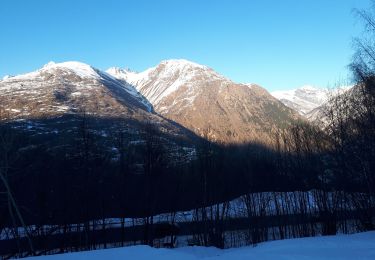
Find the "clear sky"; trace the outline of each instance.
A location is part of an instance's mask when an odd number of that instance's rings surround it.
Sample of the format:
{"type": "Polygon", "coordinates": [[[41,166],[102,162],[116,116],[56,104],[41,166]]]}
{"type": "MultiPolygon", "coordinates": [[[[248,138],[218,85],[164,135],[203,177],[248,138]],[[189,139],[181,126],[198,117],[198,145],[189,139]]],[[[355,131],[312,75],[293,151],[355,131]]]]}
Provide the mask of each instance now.
{"type": "Polygon", "coordinates": [[[211,67],[220,73],[238,82],[251,82],[260,84],[269,90],[288,89],[308,84],[324,87],[346,78],[348,73],[347,66],[352,54],[352,37],[358,35],[361,30],[361,25],[352,13],[352,8],[365,8],[370,6],[369,0],[121,0],[22,0],[0,0],[0,76],[20,74],[38,69],[50,61],[58,62],[72,60],[84,62],[100,69],[106,69],[112,66],[127,67],[139,71],[158,64],[161,60],[173,58],[184,58],[211,67]]]}

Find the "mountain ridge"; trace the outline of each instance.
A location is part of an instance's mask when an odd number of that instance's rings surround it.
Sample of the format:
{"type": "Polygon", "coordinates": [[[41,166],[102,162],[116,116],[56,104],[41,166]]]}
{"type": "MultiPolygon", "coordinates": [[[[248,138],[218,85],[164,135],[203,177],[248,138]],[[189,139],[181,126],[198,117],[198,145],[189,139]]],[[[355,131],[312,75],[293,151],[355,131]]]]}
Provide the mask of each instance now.
{"type": "Polygon", "coordinates": [[[295,112],[270,95],[267,90],[255,84],[242,84],[234,82],[218,73],[209,67],[181,59],[174,60],[165,60],[153,67],[139,73],[117,68],[111,68],[106,71],[102,71],[84,63],[72,61],[57,63],[50,62],[36,71],[8,78],[0,82],[0,88],[3,92],[2,101],[9,113],[17,118],[33,115],[46,116],[77,113],[80,109],[97,116],[118,116],[128,118],[139,117],[141,121],[148,120],[160,122],[166,119],[175,122],[198,135],[214,141],[227,143],[260,142],[269,142],[273,128],[285,127],[298,117],[295,112]]]}
{"type": "Polygon", "coordinates": [[[322,106],[332,97],[349,90],[353,86],[342,86],[332,89],[326,89],[313,86],[309,85],[306,85],[299,88],[288,90],[283,90],[275,91],[271,92],[271,96],[272,95],[283,103],[287,106],[295,110],[302,116],[310,120],[311,117],[310,114],[314,114],[314,110],[315,110],[322,106]]]}
{"type": "Polygon", "coordinates": [[[296,119],[297,115],[272,96],[263,88],[255,84],[245,84],[237,83],[221,75],[209,67],[185,60],[166,60],[153,67],[142,72],[137,73],[126,70],[112,68],[106,71],[113,76],[130,83],[151,102],[156,112],[167,118],[180,124],[201,136],[209,135],[209,139],[227,142],[242,142],[267,139],[271,134],[266,132],[276,127],[290,123],[289,121],[296,119]]]}

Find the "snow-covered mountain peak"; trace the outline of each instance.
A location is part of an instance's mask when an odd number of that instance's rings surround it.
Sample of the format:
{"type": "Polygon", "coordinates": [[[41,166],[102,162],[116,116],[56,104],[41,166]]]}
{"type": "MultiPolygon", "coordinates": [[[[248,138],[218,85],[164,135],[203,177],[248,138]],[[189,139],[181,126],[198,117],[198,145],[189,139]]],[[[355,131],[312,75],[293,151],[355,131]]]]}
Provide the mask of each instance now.
{"type": "Polygon", "coordinates": [[[183,59],[168,59],[170,60],[165,60],[161,61],[159,65],[161,65],[168,66],[168,67],[181,69],[186,68],[190,68],[209,69],[207,66],[201,65],[197,63],[183,59]]]}
{"type": "Polygon", "coordinates": [[[122,80],[127,80],[128,74],[132,73],[135,74],[137,74],[128,69],[125,69],[117,67],[112,67],[108,69],[107,68],[106,73],[107,73],[113,77],[122,80]]]}
{"type": "Polygon", "coordinates": [[[60,69],[69,70],[73,72],[79,76],[83,78],[98,78],[100,77],[96,69],[87,64],[75,61],[67,61],[69,62],[64,62],[60,63],[50,62],[43,66],[43,68],[39,71],[47,71],[56,69],[60,69]]]}
{"type": "MultiPolygon", "coordinates": [[[[84,63],[73,61],[59,63],[49,62],[41,68],[33,72],[16,76],[0,82],[0,88],[4,97],[11,97],[16,94],[23,100],[42,100],[45,102],[39,102],[45,107],[39,107],[40,111],[31,111],[25,108],[29,113],[35,115],[49,112],[54,113],[58,113],[66,111],[76,111],[77,107],[84,107],[87,111],[91,110],[103,114],[112,114],[116,109],[112,107],[117,107],[122,114],[127,108],[136,109],[140,108],[147,111],[152,111],[152,105],[131,85],[117,79],[111,75],[84,63]],[[94,108],[102,106],[107,101],[106,107],[98,109],[94,108]]],[[[16,104],[10,105],[16,111],[23,110],[16,104]]]]}
{"type": "Polygon", "coordinates": [[[351,88],[350,86],[339,87],[331,90],[317,87],[309,85],[306,85],[296,89],[288,90],[275,91],[271,93],[274,97],[278,99],[282,102],[287,106],[297,111],[302,115],[306,115],[310,113],[310,112],[324,104],[332,95],[336,95],[351,88]]]}
{"type": "Polygon", "coordinates": [[[139,73],[131,70],[127,68],[112,67],[106,70],[107,73],[119,79],[127,80],[125,79],[129,78],[130,82],[134,78],[140,78],[152,73],[157,69],[159,73],[163,72],[168,74],[177,72],[182,73],[182,72],[189,73],[193,70],[198,70],[196,69],[205,70],[212,70],[206,66],[202,65],[183,59],[171,59],[169,60],[162,60],[159,64],[144,71],[139,73]]]}
{"type": "Polygon", "coordinates": [[[328,90],[313,86],[309,85],[305,85],[303,86],[295,89],[287,90],[273,91],[271,94],[277,98],[280,99],[284,98],[287,99],[291,97],[303,95],[309,95],[322,97],[326,95],[328,92],[328,90]]]}
{"type": "Polygon", "coordinates": [[[6,75],[1,79],[3,80],[5,80],[9,79],[13,77],[12,75],[6,75]]]}
{"type": "Polygon", "coordinates": [[[16,75],[18,76],[7,77],[2,80],[16,81],[21,80],[28,80],[43,79],[46,74],[51,74],[56,76],[64,74],[74,74],[83,79],[92,79],[97,80],[101,78],[103,73],[87,64],[75,61],[70,61],[66,62],[58,63],[51,61],[46,64],[41,68],[35,71],[24,74],[16,75]]]}
{"type": "Polygon", "coordinates": [[[210,68],[204,65],[201,65],[197,63],[183,59],[173,59],[169,60],[165,60],[161,62],[156,66],[148,70],[149,72],[156,71],[163,77],[174,77],[178,76],[179,79],[184,80],[185,78],[190,80],[191,78],[196,76],[205,78],[205,80],[216,79],[221,78],[219,79],[227,80],[227,79],[210,68]]]}
{"type": "Polygon", "coordinates": [[[309,85],[306,85],[299,88],[290,90],[275,91],[271,93],[274,97],[278,99],[282,102],[287,106],[294,109],[302,115],[305,115],[314,109],[318,107],[327,101],[329,94],[328,90],[309,85]]]}
{"type": "Polygon", "coordinates": [[[56,65],[57,64],[53,61],[51,61],[49,62],[42,67],[42,69],[47,69],[56,65]]]}
{"type": "Polygon", "coordinates": [[[106,72],[116,78],[127,82],[134,86],[156,107],[161,104],[162,100],[183,87],[184,91],[184,95],[180,94],[186,99],[193,100],[199,91],[202,85],[206,85],[210,82],[221,80],[229,83],[229,80],[220,75],[213,70],[206,66],[182,59],[163,60],[157,65],[144,71],[139,73],[117,68],[109,68],[106,72]]]}
{"type": "Polygon", "coordinates": [[[106,70],[107,74],[108,73],[110,72],[114,74],[115,73],[124,73],[128,70],[117,67],[112,67],[106,70]]]}

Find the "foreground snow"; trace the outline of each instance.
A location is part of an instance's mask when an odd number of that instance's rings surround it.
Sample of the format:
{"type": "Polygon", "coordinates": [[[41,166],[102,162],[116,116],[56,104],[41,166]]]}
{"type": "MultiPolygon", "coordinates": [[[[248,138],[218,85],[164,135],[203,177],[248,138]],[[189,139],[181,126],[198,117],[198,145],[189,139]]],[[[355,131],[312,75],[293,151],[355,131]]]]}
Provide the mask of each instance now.
{"type": "Polygon", "coordinates": [[[348,235],[295,239],[277,241],[262,243],[255,247],[247,247],[222,250],[214,248],[192,247],[187,247],[175,249],[157,249],[146,246],[136,246],[121,248],[92,251],[40,257],[41,259],[46,260],[51,259],[55,260],[62,259],[76,260],[87,259],[134,259],[138,260],[149,259],[155,260],[164,259],[192,260],[195,259],[219,259],[223,260],[228,259],[232,260],[241,259],[375,259],[375,231],[363,233],[348,235]]]}

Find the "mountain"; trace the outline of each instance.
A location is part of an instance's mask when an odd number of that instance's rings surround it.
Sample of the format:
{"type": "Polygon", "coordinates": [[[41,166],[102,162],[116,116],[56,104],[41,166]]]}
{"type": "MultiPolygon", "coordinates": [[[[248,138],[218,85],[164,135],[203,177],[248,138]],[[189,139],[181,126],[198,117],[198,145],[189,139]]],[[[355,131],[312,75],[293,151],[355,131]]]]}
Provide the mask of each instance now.
{"type": "Polygon", "coordinates": [[[337,88],[333,90],[324,89],[307,85],[300,88],[295,89],[291,90],[279,91],[270,92],[273,96],[282,102],[287,106],[297,111],[301,115],[307,118],[312,118],[316,114],[316,110],[326,102],[327,102],[330,96],[335,95],[343,91],[350,89],[350,86],[345,86],[337,88]]]}
{"type": "Polygon", "coordinates": [[[322,89],[310,86],[304,86],[297,89],[282,91],[275,91],[270,93],[282,102],[287,106],[297,111],[301,115],[305,115],[314,109],[321,105],[328,99],[329,91],[325,89],[322,89]]]}
{"type": "MultiPolygon", "coordinates": [[[[139,73],[124,69],[110,68],[105,72],[83,63],[77,62],[49,63],[39,70],[23,75],[8,77],[0,82],[0,90],[2,94],[0,100],[5,116],[13,120],[40,120],[70,116],[80,116],[84,114],[103,120],[117,119],[140,123],[151,122],[173,136],[184,136],[189,130],[198,135],[217,142],[232,143],[255,142],[269,143],[273,129],[285,127],[299,117],[293,110],[285,106],[261,87],[255,84],[238,84],[219,74],[209,67],[185,60],[165,60],[156,66],[139,73]]],[[[140,126],[133,125],[136,129],[140,126]]]]}
{"type": "Polygon", "coordinates": [[[360,112],[360,108],[356,106],[356,101],[360,100],[362,95],[361,88],[357,85],[352,86],[342,87],[333,90],[325,102],[308,113],[305,116],[309,121],[317,124],[324,128],[328,121],[327,116],[327,112],[337,106],[337,102],[342,102],[346,105],[340,107],[342,110],[344,106],[347,106],[353,103],[352,106],[355,107],[360,112]]]}
{"type": "Polygon", "coordinates": [[[1,79],[4,80],[8,79],[14,76],[11,75],[6,75],[1,79]]]}
{"type": "Polygon", "coordinates": [[[76,113],[83,111],[92,115],[109,116],[128,115],[136,113],[140,115],[151,110],[151,106],[146,99],[135,90],[131,85],[119,81],[108,74],[100,71],[86,64],[75,62],[54,63],[50,62],[39,70],[22,75],[6,78],[0,82],[0,89],[2,94],[0,98],[2,105],[12,118],[30,118],[49,117],[61,114],[72,113],[76,113]]]}
{"type": "Polygon", "coordinates": [[[254,141],[268,142],[270,138],[272,129],[285,126],[298,117],[293,111],[285,106],[260,86],[253,84],[242,84],[236,83],[219,74],[209,67],[185,60],[165,60],[156,66],[139,73],[117,68],[108,68],[107,73],[118,79],[131,84],[151,103],[155,112],[168,119],[178,123],[194,132],[211,140],[228,143],[238,143],[254,141]]]}
{"type": "MultiPolygon", "coordinates": [[[[78,135],[83,119],[89,122],[89,131],[99,140],[103,138],[103,142],[109,142],[106,137],[115,138],[115,134],[119,131],[125,131],[129,142],[139,143],[148,124],[152,124],[160,133],[160,138],[170,147],[176,147],[177,138],[188,139],[193,137],[185,128],[165,119],[152,111],[152,105],[130,84],[119,80],[106,73],[81,62],[70,62],[56,63],[50,62],[40,69],[36,71],[18,76],[10,77],[0,81],[0,119],[12,124],[18,129],[23,129],[33,136],[44,142],[55,141],[60,138],[74,139],[78,135]]],[[[106,148],[113,150],[109,143],[106,148]]]]}

